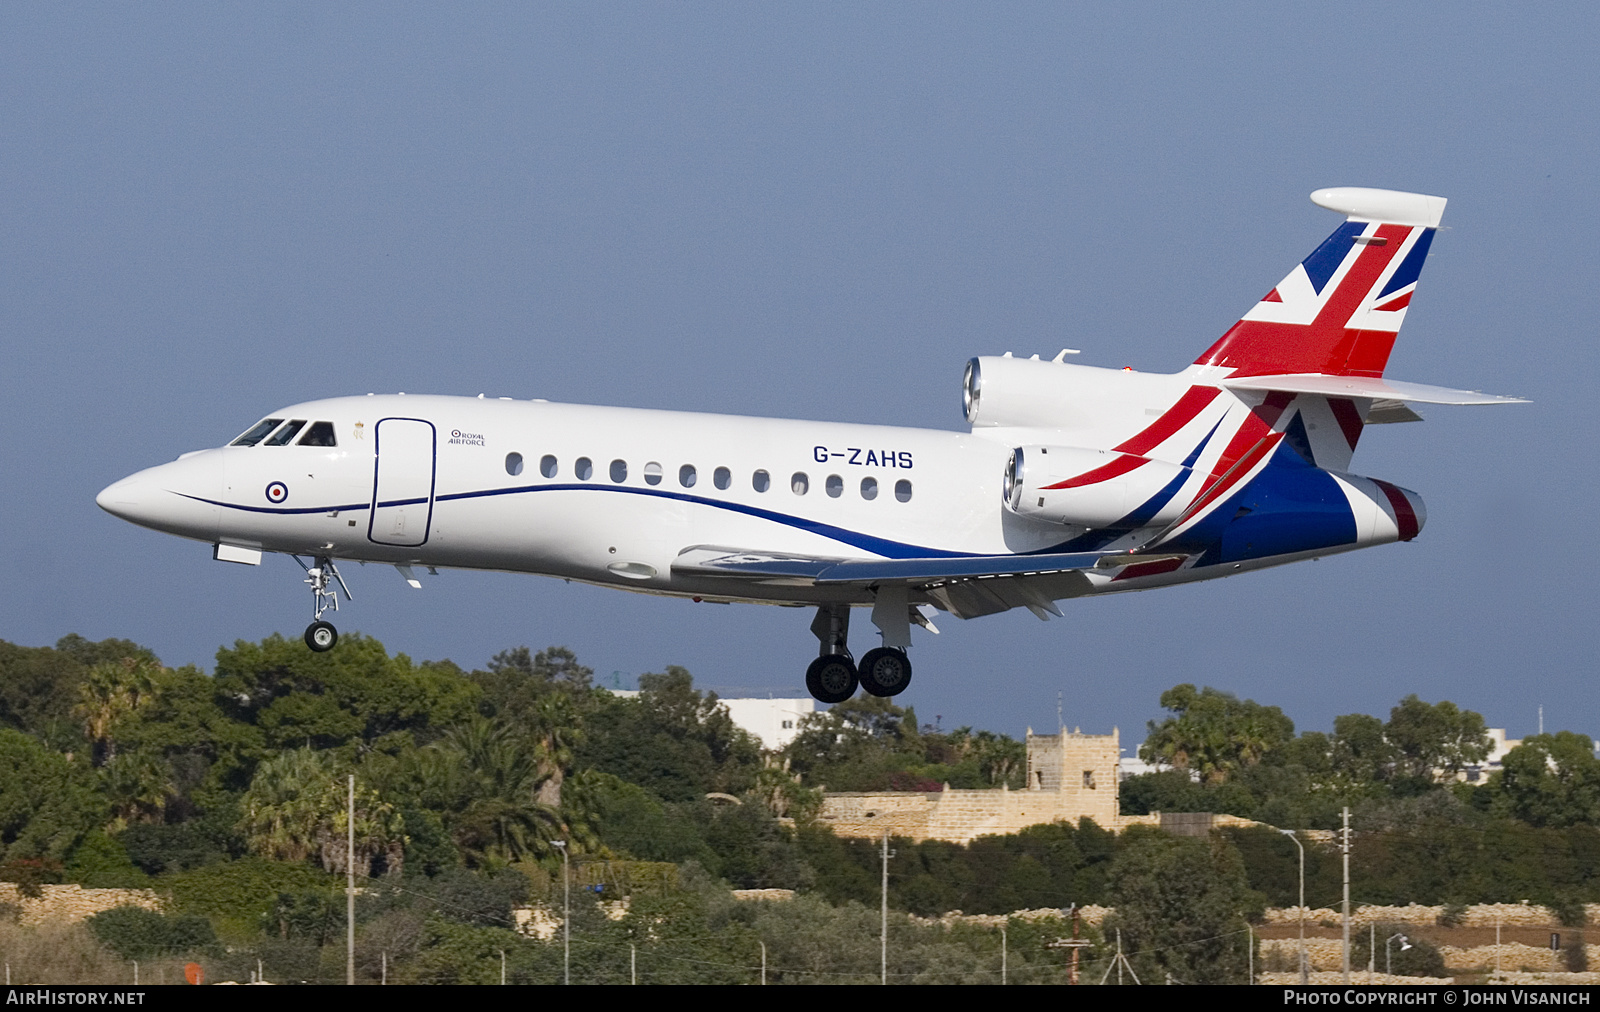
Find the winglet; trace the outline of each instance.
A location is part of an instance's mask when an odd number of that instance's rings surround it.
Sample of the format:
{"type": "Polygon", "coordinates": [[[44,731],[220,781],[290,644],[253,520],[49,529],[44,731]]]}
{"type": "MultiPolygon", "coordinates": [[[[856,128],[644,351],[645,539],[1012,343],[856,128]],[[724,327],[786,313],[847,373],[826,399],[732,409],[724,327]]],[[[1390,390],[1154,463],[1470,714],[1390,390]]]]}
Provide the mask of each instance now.
{"type": "Polygon", "coordinates": [[[1310,196],[1311,201],[1327,209],[1346,214],[1351,221],[1376,222],[1435,228],[1439,227],[1447,201],[1444,197],[1416,193],[1361,187],[1334,187],[1315,190],[1310,196]]]}

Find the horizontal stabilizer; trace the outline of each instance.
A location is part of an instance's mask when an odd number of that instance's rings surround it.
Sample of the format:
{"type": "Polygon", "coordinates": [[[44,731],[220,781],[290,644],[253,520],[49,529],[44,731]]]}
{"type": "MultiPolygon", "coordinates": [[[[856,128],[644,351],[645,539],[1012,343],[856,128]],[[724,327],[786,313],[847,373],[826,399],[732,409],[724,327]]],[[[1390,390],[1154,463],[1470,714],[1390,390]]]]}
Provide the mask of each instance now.
{"type": "Polygon", "coordinates": [[[1524,399],[1372,377],[1306,373],[1250,376],[1220,381],[1222,386],[1236,390],[1276,391],[1338,397],[1449,405],[1479,405],[1529,402],[1524,399]]]}

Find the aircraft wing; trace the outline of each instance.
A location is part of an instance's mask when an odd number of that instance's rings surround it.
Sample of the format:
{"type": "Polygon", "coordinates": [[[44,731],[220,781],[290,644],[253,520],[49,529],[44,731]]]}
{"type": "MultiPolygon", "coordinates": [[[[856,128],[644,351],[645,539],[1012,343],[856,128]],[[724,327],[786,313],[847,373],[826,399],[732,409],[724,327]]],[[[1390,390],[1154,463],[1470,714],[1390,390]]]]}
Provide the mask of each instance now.
{"type": "Polygon", "coordinates": [[[1127,565],[1186,558],[1182,554],[1070,553],[899,559],[847,559],[697,546],[684,550],[672,566],[674,573],[783,586],[839,586],[902,583],[959,617],[971,618],[1025,606],[1042,618],[1049,614],[1061,615],[1053,601],[1085,594],[1091,589],[1084,571],[1115,569],[1127,565]]]}

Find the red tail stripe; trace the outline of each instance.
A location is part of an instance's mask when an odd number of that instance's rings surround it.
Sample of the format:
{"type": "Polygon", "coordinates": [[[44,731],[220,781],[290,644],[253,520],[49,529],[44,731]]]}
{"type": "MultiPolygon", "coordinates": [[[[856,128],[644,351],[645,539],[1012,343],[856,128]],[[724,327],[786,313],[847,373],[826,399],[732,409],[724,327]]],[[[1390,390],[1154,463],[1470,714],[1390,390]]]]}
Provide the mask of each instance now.
{"type": "Polygon", "coordinates": [[[1055,484],[1041,487],[1048,490],[1074,488],[1099,483],[1125,474],[1149,462],[1146,458],[1124,454],[1115,461],[1055,484]]]}
{"type": "Polygon", "coordinates": [[[1255,446],[1272,430],[1284,410],[1296,395],[1288,392],[1275,391],[1268,394],[1261,405],[1255,407],[1234,435],[1214,466],[1212,473],[1213,480],[1222,476],[1239,460],[1242,455],[1255,446]]]}
{"type": "Polygon", "coordinates": [[[1385,481],[1373,479],[1375,483],[1384,493],[1394,511],[1399,531],[1399,540],[1403,542],[1412,540],[1418,535],[1420,528],[1415,512],[1409,500],[1399,488],[1385,481]]]}
{"type": "Polygon", "coordinates": [[[1195,418],[1221,392],[1219,387],[1192,386],[1188,389],[1175,405],[1149,426],[1113,449],[1119,452],[1142,456],[1169,438],[1195,418]]]}

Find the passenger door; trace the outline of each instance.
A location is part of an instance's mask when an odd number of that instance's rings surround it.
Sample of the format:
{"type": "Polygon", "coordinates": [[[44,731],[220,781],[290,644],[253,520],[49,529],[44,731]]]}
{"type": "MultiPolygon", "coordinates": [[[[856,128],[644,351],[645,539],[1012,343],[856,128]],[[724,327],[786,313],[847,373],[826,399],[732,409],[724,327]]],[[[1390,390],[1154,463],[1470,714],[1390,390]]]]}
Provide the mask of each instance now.
{"type": "Polygon", "coordinates": [[[379,544],[413,547],[423,545],[428,538],[433,502],[436,464],[435,453],[435,429],[431,423],[421,419],[385,418],[377,423],[374,436],[375,466],[369,540],[379,544]]]}

